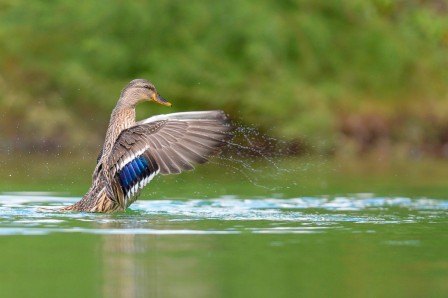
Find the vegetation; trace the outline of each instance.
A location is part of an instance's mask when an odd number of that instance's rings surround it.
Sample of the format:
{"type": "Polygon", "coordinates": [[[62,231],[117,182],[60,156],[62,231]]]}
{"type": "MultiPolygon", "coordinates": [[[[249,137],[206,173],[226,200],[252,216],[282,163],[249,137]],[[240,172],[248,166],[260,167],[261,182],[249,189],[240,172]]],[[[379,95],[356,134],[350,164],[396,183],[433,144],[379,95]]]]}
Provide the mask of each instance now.
{"type": "MultiPolygon", "coordinates": [[[[386,153],[397,152],[404,156],[426,153],[448,157],[448,0],[377,0],[305,1],[301,0],[215,1],[44,1],[3,0],[0,4],[0,89],[0,150],[80,150],[86,147],[95,150],[101,141],[111,111],[121,88],[131,79],[141,77],[152,81],[162,95],[174,104],[173,108],[150,106],[151,112],[158,113],[199,109],[224,109],[236,120],[248,126],[255,126],[263,133],[288,142],[289,152],[300,153],[305,149],[327,154],[351,154],[375,150],[386,153]]],[[[145,105],[139,108],[140,118],[149,114],[145,105]]]]}

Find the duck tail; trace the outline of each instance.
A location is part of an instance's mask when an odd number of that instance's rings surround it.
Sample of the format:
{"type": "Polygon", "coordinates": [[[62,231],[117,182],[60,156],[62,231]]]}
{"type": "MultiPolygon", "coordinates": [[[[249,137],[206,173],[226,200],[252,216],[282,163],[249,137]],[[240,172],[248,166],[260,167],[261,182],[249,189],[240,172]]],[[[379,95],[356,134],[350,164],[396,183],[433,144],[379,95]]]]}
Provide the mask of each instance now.
{"type": "Polygon", "coordinates": [[[80,201],[72,205],[59,209],[59,211],[64,212],[113,212],[122,211],[119,204],[109,198],[106,185],[102,179],[98,183],[94,183],[89,190],[83,197],[80,201]]]}

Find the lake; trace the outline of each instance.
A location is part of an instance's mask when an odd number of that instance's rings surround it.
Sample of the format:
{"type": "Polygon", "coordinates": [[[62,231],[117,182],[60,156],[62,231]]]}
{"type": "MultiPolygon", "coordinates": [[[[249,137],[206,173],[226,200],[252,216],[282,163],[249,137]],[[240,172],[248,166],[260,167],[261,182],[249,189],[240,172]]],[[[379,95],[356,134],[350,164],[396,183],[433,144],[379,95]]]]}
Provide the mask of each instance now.
{"type": "Polygon", "coordinates": [[[210,164],[198,166],[195,171],[175,176],[156,177],[126,213],[113,214],[59,213],[37,211],[39,207],[54,208],[76,202],[89,187],[93,157],[63,156],[6,156],[0,162],[0,261],[2,265],[0,291],[3,297],[448,297],[448,162],[441,160],[392,161],[371,159],[357,160],[294,159],[270,161],[249,160],[237,162],[219,159],[210,164]]]}

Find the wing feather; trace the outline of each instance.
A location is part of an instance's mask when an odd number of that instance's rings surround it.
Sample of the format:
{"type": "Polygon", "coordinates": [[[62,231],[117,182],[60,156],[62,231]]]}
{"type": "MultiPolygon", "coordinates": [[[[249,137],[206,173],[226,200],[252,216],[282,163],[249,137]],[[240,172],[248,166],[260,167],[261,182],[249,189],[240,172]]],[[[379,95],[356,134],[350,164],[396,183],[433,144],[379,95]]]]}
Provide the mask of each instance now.
{"type": "Polygon", "coordinates": [[[232,135],[228,119],[222,111],[206,111],[204,112],[193,112],[177,113],[155,116],[139,122],[135,125],[121,132],[107,161],[110,171],[118,172],[126,164],[134,158],[141,156],[145,157],[151,165],[152,169],[159,169],[161,174],[171,174],[194,169],[193,163],[205,163],[210,156],[220,152],[219,147],[225,145],[232,135]]]}
{"type": "Polygon", "coordinates": [[[184,145],[177,143],[172,146],[176,151],[178,153],[183,156],[186,160],[196,163],[200,164],[204,163],[208,161],[208,159],[202,156],[190,148],[184,146],[184,145]]]}

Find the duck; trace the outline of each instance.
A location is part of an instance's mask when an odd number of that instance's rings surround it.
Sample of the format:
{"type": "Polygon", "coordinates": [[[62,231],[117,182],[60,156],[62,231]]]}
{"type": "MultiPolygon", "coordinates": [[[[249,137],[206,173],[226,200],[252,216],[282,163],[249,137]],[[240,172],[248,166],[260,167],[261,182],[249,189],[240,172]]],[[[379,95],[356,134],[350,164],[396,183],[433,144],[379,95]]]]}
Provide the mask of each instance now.
{"type": "Polygon", "coordinates": [[[123,212],[138,198],[143,188],[157,175],[177,174],[194,169],[195,164],[202,164],[208,161],[211,156],[219,154],[233,136],[230,121],[227,115],[221,110],[181,112],[158,115],[136,122],[136,105],[143,102],[154,102],[168,107],[172,104],[161,97],[152,83],[145,79],[135,79],[125,86],[111,115],[104,142],[97,159],[96,165],[92,177],[92,185],[85,195],[77,202],[71,205],[60,208],[60,212],[81,212],[106,213],[123,212]]]}

